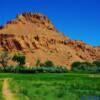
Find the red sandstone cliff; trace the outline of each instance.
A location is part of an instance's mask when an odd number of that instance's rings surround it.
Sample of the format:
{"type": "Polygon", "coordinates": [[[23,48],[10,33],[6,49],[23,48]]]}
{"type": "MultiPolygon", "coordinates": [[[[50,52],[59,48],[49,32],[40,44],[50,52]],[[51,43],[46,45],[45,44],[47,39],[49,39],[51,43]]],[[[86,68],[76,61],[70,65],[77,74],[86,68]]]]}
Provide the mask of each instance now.
{"type": "Polygon", "coordinates": [[[70,65],[75,61],[92,61],[98,59],[100,59],[100,47],[94,47],[86,44],[81,41],[75,40],[71,40],[67,37],[65,36],[61,33],[57,31],[53,25],[48,19],[47,17],[41,14],[25,13],[22,14],[17,16],[15,20],[9,21],[5,26],[1,26],[0,29],[0,51],[6,50],[13,54],[19,52],[21,52],[25,54],[27,59],[27,62],[25,62],[29,65],[34,65],[39,58],[43,63],[46,60],[52,60],[56,65],[60,65],[70,68],[70,65]]]}

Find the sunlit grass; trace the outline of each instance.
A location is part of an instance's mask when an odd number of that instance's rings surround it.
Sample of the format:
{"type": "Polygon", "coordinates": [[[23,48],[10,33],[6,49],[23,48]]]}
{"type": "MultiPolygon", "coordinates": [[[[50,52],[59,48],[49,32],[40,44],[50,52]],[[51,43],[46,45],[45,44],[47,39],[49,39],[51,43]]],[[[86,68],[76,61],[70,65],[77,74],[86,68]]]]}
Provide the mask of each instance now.
{"type": "MultiPolygon", "coordinates": [[[[89,77],[92,75],[90,74],[82,74],[70,73],[66,74],[61,73],[63,74],[31,74],[27,75],[21,74],[9,74],[8,73],[7,78],[8,76],[12,78],[9,82],[11,91],[17,95],[19,99],[19,100],[23,100],[22,98],[24,98],[24,100],[29,100],[33,100],[34,97],[34,100],[66,100],[80,100],[80,97],[85,95],[86,96],[92,95],[95,96],[100,96],[100,78],[98,74],[98,78],[94,73],[94,77],[89,77]]],[[[4,76],[6,76],[5,74],[4,76]]],[[[3,75],[2,76],[3,78],[3,75]]]]}
{"type": "Polygon", "coordinates": [[[3,79],[0,79],[0,100],[3,100],[2,89],[3,83],[3,79]]]}

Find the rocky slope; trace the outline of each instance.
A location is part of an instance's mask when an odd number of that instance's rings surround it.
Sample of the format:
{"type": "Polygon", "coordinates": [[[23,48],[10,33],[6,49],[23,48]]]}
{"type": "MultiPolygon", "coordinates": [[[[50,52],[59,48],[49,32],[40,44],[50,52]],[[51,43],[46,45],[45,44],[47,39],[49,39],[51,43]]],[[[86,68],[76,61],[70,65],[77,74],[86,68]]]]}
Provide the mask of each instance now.
{"type": "Polygon", "coordinates": [[[27,65],[35,65],[36,61],[39,59],[43,62],[47,60],[51,60],[57,65],[61,65],[66,67],[69,69],[70,69],[70,65],[75,61],[92,61],[98,59],[100,59],[100,47],[94,47],[86,44],[81,41],[76,40],[72,40],[61,33],[57,31],[57,30],[53,25],[48,19],[47,17],[41,14],[37,13],[24,13],[22,14],[17,16],[15,20],[10,21],[5,25],[0,27],[0,51],[4,51],[4,50],[8,51],[13,54],[19,52],[21,52],[25,54],[27,59],[26,64],[27,65]]]}

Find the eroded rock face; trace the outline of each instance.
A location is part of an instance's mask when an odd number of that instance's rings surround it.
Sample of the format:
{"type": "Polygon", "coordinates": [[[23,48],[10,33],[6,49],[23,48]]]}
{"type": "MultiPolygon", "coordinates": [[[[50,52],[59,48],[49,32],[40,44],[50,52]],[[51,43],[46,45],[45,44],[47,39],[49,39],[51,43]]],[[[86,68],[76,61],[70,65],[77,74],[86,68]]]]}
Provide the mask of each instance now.
{"type": "Polygon", "coordinates": [[[4,27],[3,25],[1,29],[0,27],[0,51],[5,50],[9,51],[10,53],[23,52],[26,56],[27,60],[26,64],[27,63],[30,65],[34,65],[39,58],[42,62],[43,62],[49,59],[50,60],[51,60],[57,65],[61,65],[66,67],[69,69],[70,69],[70,65],[75,61],[92,61],[98,59],[100,59],[100,47],[93,47],[84,43],[84,42],[76,40],[72,40],[67,37],[65,37],[62,33],[58,32],[52,24],[48,19],[47,17],[41,14],[35,13],[36,14],[30,13],[24,13],[20,15],[18,15],[16,19],[12,21],[9,21],[4,27]]]}
{"type": "Polygon", "coordinates": [[[96,46],[98,47],[94,47],[96,51],[95,53],[96,55],[96,59],[100,60],[100,46],[96,46]]]}
{"type": "Polygon", "coordinates": [[[33,14],[34,13],[24,13],[20,15],[17,15],[16,20],[8,21],[7,24],[19,24],[19,23],[24,25],[27,24],[34,24],[38,26],[38,27],[47,28],[49,30],[51,30],[56,31],[55,27],[54,27],[50,21],[49,21],[47,17],[41,14],[37,13],[33,14]]]}

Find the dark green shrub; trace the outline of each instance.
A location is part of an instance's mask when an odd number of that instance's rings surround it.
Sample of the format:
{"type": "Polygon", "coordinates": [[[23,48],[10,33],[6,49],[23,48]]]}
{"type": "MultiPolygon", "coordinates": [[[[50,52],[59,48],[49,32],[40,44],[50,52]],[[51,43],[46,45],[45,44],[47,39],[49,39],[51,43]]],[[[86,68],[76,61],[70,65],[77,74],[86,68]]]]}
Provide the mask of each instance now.
{"type": "Polygon", "coordinates": [[[54,67],[54,63],[51,61],[49,60],[44,63],[44,67],[54,67]]]}
{"type": "Polygon", "coordinates": [[[66,71],[68,70],[63,67],[42,67],[44,66],[40,67],[34,67],[30,68],[22,66],[14,66],[16,67],[11,66],[7,66],[5,69],[2,67],[0,67],[0,72],[6,72],[19,73],[63,73],[68,72],[66,71]]]}
{"type": "Polygon", "coordinates": [[[84,63],[81,63],[80,67],[82,71],[87,72],[95,72],[93,73],[97,72],[97,66],[91,63],[87,62],[82,62],[84,63]]]}
{"type": "Polygon", "coordinates": [[[12,59],[14,61],[18,62],[19,67],[20,66],[23,66],[25,64],[25,60],[26,60],[25,56],[21,54],[17,54],[19,55],[14,55],[12,59]]]}
{"type": "Polygon", "coordinates": [[[100,67],[100,60],[97,60],[92,63],[94,64],[99,67],[100,67]]]}
{"type": "Polygon", "coordinates": [[[15,56],[11,59],[14,61],[18,62],[18,66],[14,66],[13,68],[13,66],[9,66],[5,67],[5,70],[2,66],[0,69],[0,72],[6,72],[21,73],[63,73],[67,72],[67,69],[63,68],[65,67],[59,66],[54,66],[53,62],[49,60],[44,63],[40,63],[40,59],[39,61],[38,59],[36,63],[37,67],[26,67],[22,65],[25,64],[25,56],[21,55],[17,54],[19,55],[13,55],[15,56]]]}
{"type": "Polygon", "coordinates": [[[71,66],[73,71],[78,71],[80,68],[81,62],[77,62],[79,61],[72,63],[72,65],[71,66]]]}
{"type": "Polygon", "coordinates": [[[88,62],[74,62],[72,65],[72,71],[81,72],[95,73],[98,72],[97,66],[95,64],[88,62]]]}
{"type": "Polygon", "coordinates": [[[98,72],[100,72],[100,60],[95,60],[97,61],[93,61],[93,64],[95,64],[97,68],[98,72]]]}
{"type": "Polygon", "coordinates": [[[13,66],[6,66],[4,70],[4,72],[12,72],[13,70],[13,66]]]}
{"type": "Polygon", "coordinates": [[[4,72],[4,67],[0,67],[0,72],[4,72]]]}

